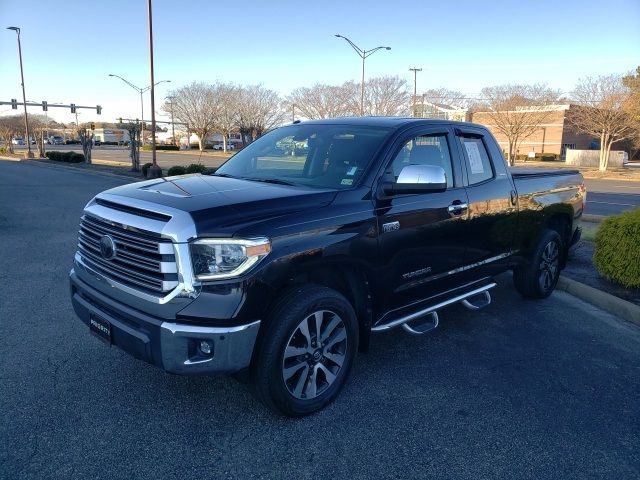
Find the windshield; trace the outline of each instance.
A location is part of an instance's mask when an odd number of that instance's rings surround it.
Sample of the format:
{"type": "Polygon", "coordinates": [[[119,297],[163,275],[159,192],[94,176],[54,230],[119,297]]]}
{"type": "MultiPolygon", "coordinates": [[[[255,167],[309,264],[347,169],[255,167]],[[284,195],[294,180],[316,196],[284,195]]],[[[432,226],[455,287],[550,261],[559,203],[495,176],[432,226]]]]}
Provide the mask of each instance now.
{"type": "Polygon", "coordinates": [[[344,125],[310,124],[297,124],[276,129],[263,136],[239,152],[216,171],[215,175],[229,176],[259,181],[308,186],[318,188],[347,189],[356,184],[369,165],[373,156],[389,132],[390,129],[344,125]]]}

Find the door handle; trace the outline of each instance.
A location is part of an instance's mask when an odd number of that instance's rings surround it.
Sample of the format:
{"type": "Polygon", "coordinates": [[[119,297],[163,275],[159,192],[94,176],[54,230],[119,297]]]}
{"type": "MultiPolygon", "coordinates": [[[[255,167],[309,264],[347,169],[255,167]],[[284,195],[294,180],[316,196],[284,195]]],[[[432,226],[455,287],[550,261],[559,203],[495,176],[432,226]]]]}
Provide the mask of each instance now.
{"type": "Polygon", "coordinates": [[[448,206],[448,212],[452,215],[459,215],[468,209],[468,204],[457,201],[448,206]]]}

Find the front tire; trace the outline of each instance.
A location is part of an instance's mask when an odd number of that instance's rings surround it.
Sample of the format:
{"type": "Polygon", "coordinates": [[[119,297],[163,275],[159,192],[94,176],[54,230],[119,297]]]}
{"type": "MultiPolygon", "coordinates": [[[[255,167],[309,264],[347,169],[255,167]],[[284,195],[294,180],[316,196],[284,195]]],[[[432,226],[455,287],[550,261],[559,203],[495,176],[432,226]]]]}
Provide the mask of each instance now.
{"type": "Polygon", "coordinates": [[[355,313],[349,302],[339,293],[326,287],[315,285],[301,285],[288,290],[280,297],[269,315],[256,347],[251,370],[251,383],[257,398],[274,411],[292,417],[308,415],[323,408],[335,399],[347,379],[358,348],[358,325],[355,313]]]}
{"type": "Polygon", "coordinates": [[[556,286],[560,274],[561,266],[561,256],[563,251],[563,244],[560,236],[555,230],[545,230],[536,247],[530,260],[527,264],[515,268],[513,277],[516,290],[525,298],[540,299],[547,298],[552,293],[556,286]]]}

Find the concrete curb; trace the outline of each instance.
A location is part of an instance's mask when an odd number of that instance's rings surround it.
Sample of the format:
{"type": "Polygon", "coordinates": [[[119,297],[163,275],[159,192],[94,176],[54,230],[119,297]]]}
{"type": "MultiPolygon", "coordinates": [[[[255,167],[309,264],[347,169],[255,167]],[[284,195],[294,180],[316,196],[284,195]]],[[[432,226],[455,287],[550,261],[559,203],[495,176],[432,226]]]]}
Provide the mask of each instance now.
{"type": "Polygon", "coordinates": [[[583,214],[581,218],[583,221],[593,223],[600,223],[608,217],[601,215],[587,214],[583,214]]]}
{"type": "Polygon", "coordinates": [[[637,325],[640,326],[640,307],[632,303],[607,293],[561,275],[557,284],[557,288],[564,291],[605,311],[637,325]]]}

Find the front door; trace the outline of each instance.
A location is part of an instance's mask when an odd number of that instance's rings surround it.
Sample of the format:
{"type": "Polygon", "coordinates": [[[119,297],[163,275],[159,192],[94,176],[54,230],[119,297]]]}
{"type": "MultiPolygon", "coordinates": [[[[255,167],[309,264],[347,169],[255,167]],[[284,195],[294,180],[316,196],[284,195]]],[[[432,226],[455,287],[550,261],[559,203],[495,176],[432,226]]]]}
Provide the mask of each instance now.
{"type": "Polygon", "coordinates": [[[455,270],[464,265],[467,242],[465,231],[468,216],[466,208],[467,199],[452,133],[447,127],[433,128],[424,127],[415,130],[398,141],[395,151],[385,168],[382,180],[395,181],[404,166],[416,164],[427,164],[440,166],[446,171],[447,187],[446,191],[421,194],[402,194],[391,196],[378,195],[376,210],[380,238],[381,261],[379,281],[387,294],[376,306],[379,313],[387,313],[400,307],[419,302],[455,286],[456,278],[455,270]]]}

